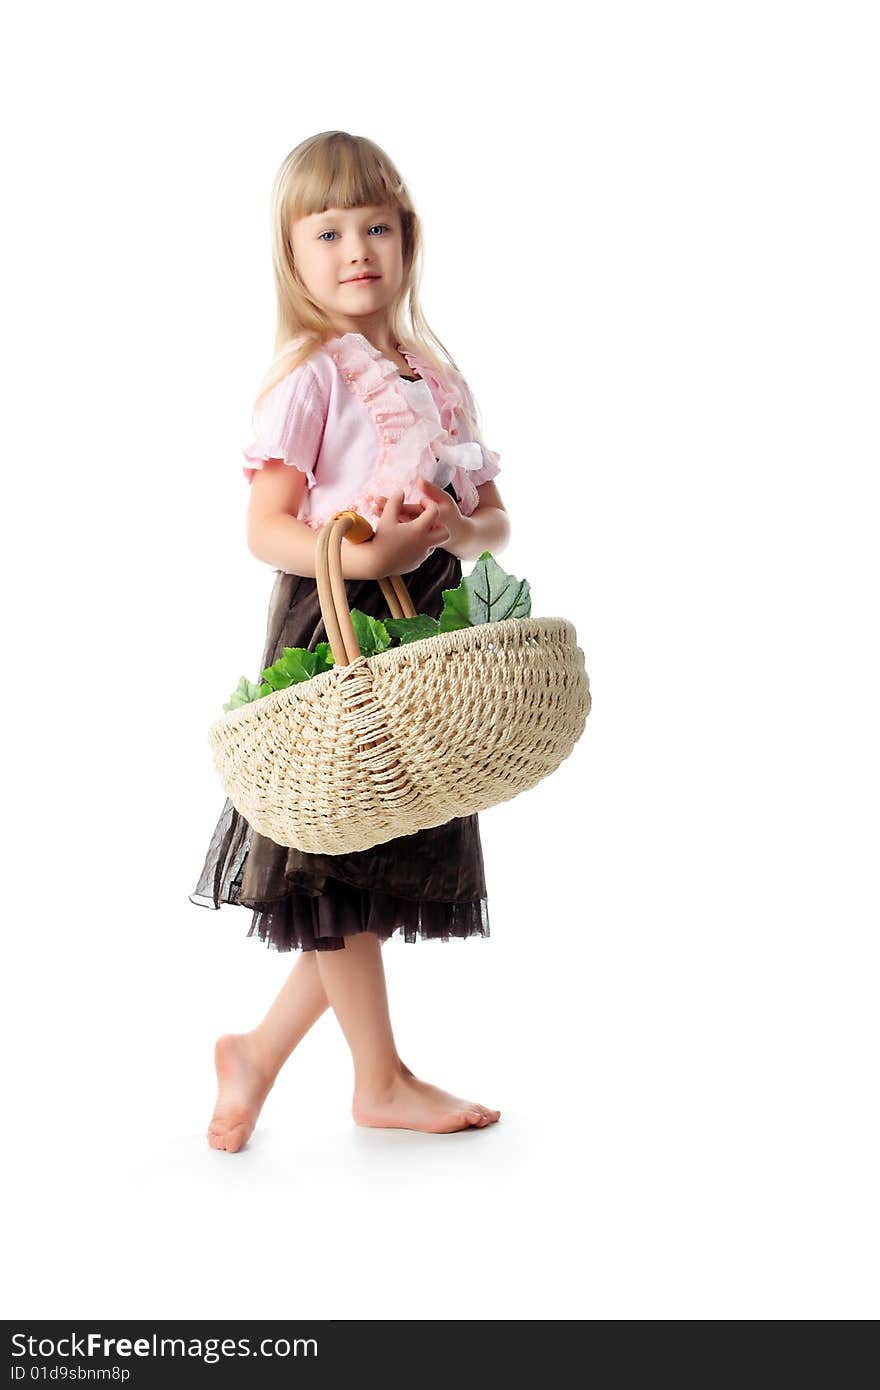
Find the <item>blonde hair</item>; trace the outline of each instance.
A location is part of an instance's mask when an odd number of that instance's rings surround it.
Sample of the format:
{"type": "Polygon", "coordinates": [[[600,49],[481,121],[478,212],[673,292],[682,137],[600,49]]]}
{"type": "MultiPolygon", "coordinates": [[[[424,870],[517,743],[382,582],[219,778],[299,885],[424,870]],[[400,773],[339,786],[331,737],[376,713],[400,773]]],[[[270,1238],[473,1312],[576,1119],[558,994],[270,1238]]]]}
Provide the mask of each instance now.
{"type": "MultiPolygon", "coordinates": [[[[334,129],[314,135],[298,144],[284,159],[274,179],[271,204],[272,259],[276,294],[276,331],[272,362],[254,404],[254,414],[265,395],[289,372],[306,361],[328,341],[339,335],[324,312],[310,295],[295,266],[291,230],[295,220],[333,208],[351,208],[386,203],[397,209],[401,222],[403,274],[400,290],[389,308],[389,326],[393,339],[424,358],[443,380],[449,381],[449,368],[461,375],[453,358],[429,325],[419,302],[423,247],[421,224],[403,179],[387,154],[369,138],[334,129]]],[[[463,410],[474,438],[483,445],[473,398],[468,390],[463,410]]]]}

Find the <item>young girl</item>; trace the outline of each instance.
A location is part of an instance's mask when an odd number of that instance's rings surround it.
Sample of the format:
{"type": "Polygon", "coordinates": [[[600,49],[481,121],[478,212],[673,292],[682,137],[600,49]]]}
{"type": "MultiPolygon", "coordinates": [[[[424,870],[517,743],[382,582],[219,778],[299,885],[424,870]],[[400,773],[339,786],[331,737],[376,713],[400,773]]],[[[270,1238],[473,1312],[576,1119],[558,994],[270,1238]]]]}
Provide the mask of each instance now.
{"type": "MultiPolygon", "coordinates": [[[[260,671],[279,658],[285,646],[314,647],[327,639],[317,595],[315,556],[317,534],[336,511],[351,508],[370,520],[375,534],[366,544],[342,544],[342,562],[349,605],[378,618],[389,616],[377,578],[401,573],[417,612],[440,617],[443,589],[458,587],[463,560],[503,550],[509,536],[508,517],[494,483],[499,455],[487,449],[479,433],[474,398],[454,363],[435,354],[426,338],[443,347],[427,325],[418,301],[422,229],[405,187],[390,159],[370,140],[334,130],[307,139],[287,156],[275,179],[272,213],[277,315],[275,360],[255,406],[256,441],[244,452],[250,493],[246,535],[251,553],[277,569],[260,671]]],[[[273,948],[302,953],[263,1021],[249,1033],[224,1035],[214,1045],[219,1094],[207,1137],[212,1147],[232,1152],[245,1145],[279,1069],[313,1023],[331,1004],[351,1050],[354,1066],[353,1117],[357,1124],[445,1132],[497,1122],[501,1111],[450,1094],[415,1077],[398,1055],[390,1022],[381,947],[398,928],[406,941],[489,935],[485,880],[476,814],[346,855],[314,854],[282,846],[254,831],[227,799],[190,902],[216,908],[227,902],[254,909],[250,931],[273,948]]]]}

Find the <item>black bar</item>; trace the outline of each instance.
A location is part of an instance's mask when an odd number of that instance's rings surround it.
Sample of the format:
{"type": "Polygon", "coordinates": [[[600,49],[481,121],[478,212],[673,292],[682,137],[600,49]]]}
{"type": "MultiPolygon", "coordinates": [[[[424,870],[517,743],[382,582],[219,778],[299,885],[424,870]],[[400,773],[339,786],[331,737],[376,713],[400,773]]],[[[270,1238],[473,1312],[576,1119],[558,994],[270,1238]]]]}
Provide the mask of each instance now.
{"type": "Polygon", "coordinates": [[[503,1374],[565,1381],[582,1378],[578,1323],[498,1321],[354,1320],[125,1320],[93,1318],[68,1320],[6,1319],[7,1385],[69,1384],[130,1387],[134,1390],[172,1382],[188,1387],[256,1386],[339,1385],[342,1374],[379,1376],[384,1390],[399,1384],[407,1390],[420,1390],[426,1380],[446,1380],[457,1385],[472,1385],[484,1376],[496,1379],[503,1374]]]}

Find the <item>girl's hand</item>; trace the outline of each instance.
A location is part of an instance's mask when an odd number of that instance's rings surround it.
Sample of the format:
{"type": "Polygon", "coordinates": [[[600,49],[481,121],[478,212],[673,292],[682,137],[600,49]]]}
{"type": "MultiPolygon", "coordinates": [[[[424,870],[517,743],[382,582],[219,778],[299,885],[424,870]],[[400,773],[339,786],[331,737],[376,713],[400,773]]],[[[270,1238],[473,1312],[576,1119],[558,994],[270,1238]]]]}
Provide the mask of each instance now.
{"type": "Polygon", "coordinates": [[[370,559],[375,569],[375,578],[408,573],[417,568],[439,546],[445,546],[449,540],[448,530],[440,521],[436,504],[426,499],[412,520],[401,516],[404,494],[399,490],[389,498],[375,499],[383,508],[369,545],[370,559]]]}
{"type": "Polygon", "coordinates": [[[470,524],[468,518],[463,516],[456,501],[447,491],[421,477],[416,480],[416,485],[423,492],[426,503],[435,503],[437,507],[437,521],[448,530],[448,540],[444,547],[454,554],[460,542],[465,538],[470,524]]]}

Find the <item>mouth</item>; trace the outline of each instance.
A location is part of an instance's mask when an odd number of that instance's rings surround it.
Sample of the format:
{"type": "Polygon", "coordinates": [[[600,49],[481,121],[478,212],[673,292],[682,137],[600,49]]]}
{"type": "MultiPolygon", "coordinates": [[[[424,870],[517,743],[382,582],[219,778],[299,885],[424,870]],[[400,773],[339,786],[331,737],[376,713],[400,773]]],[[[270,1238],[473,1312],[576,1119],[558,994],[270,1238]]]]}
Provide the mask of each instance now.
{"type": "Polygon", "coordinates": [[[377,275],[366,274],[368,275],[357,276],[343,282],[344,283],[367,283],[379,278],[381,278],[377,275]]]}

